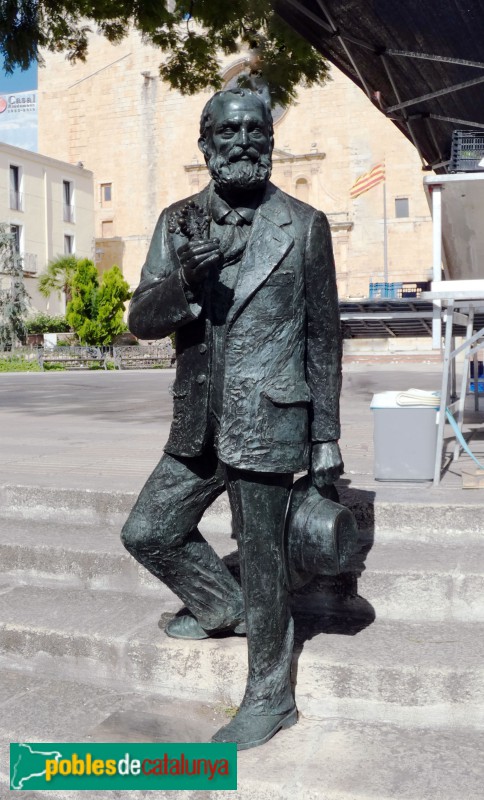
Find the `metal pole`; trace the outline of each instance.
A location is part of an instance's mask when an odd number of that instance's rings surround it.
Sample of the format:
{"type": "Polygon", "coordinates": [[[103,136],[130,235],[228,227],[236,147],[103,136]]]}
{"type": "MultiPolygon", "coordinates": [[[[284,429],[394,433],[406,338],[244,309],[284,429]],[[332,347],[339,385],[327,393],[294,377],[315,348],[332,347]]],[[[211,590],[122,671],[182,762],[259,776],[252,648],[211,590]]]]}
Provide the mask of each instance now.
{"type": "MultiPolygon", "coordinates": [[[[442,185],[432,185],[431,187],[433,229],[432,227],[433,245],[433,281],[441,281],[442,277],[442,185]]],[[[440,349],[441,345],[442,330],[441,325],[441,301],[434,301],[433,306],[434,311],[432,345],[433,349],[440,349]]]]}
{"type": "Polygon", "coordinates": [[[387,220],[386,197],[386,178],[383,182],[383,214],[384,236],[383,240],[384,252],[384,282],[388,284],[388,252],[387,229],[387,220]]]}

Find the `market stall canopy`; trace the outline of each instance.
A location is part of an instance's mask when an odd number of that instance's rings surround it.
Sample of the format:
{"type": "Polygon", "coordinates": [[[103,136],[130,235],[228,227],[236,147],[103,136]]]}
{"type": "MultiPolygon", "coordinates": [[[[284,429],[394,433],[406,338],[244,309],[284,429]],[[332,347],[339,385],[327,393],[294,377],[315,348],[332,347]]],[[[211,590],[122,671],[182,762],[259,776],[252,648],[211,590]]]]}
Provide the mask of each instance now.
{"type": "Polygon", "coordinates": [[[453,130],[472,130],[484,134],[484,0],[330,0],[276,0],[275,9],[292,27],[366,92],[369,98],[415,145],[425,166],[439,172],[448,172],[453,130]]]}

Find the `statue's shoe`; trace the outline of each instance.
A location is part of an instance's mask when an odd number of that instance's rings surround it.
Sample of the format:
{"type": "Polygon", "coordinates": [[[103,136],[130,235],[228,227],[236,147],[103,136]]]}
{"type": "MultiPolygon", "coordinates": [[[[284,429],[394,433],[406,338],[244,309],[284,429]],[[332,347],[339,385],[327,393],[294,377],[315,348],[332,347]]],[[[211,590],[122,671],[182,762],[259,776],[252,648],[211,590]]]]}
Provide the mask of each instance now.
{"type": "Polygon", "coordinates": [[[241,707],[236,716],[226,725],[217,731],[212,738],[212,742],[220,743],[235,742],[239,751],[259,746],[265,743],[275,735],[279,730],[288,728],[297,723],[297,711],[296,706],[284,713],[276,715],[257,715],[252,713],[247,709],[241,707]]]}
{"type": "Polygon", "coordinates": [[[182,614],[169,621],[165,628],[166,634],[172,638],[194,640],[206,639],[219,634],[227,634],[232,633],[236,635],[246,635],[246,630],[245,621],[235,622],[233,626],[229,626],[224,628],[213,630],[206,630],[202,627],[194,616],[190,614],[182,614]]]}

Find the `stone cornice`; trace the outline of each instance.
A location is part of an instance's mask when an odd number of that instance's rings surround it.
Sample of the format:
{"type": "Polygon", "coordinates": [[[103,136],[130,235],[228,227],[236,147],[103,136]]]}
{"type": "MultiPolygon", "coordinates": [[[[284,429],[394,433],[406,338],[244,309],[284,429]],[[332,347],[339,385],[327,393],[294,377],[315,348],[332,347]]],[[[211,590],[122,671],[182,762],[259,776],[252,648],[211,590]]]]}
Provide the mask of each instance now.
{"type": "Polygon", "coordinates": [[[302,154],[291,154],[291,153],[279,150],[274,150],[273,155],[273,162],[282,163],[294,163],[304,161],[321,161],[326,158],[326,154],[321,152],[313,152],[302,154]]]}
{"type": "MultiPolygon", "coordinates": [[[[326,154],[321,152],[313,152],[296,155],[276,148],[273,152],[273,163],[296,163],[304,161],[321,161],[326,158],[326,154]]],[[[207,169],[206,165],[201,163],[184,165],[184,170],[187,172],[192,172],[205,173],[207,169]]]]}
{"type": "Polygon", "coordinates": [[[335,232],[344,231],[350,231],[354,228],[354,223],[350,220],[346,212],[337,212],[333,214],[329,213],[326,215],[330,226],[330,229],[335,232]]]}

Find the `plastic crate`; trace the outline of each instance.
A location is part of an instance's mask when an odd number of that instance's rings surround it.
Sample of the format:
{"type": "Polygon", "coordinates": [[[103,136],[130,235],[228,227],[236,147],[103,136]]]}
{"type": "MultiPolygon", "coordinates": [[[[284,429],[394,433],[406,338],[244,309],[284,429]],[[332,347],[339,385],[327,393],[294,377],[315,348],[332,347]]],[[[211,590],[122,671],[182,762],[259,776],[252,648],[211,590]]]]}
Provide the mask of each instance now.
{"type": "Polygon", "coordinates": [[[449,166],[450,172],[475,172],[484,171],[484,132],[478,133],[468,131],[454,130],[452,138],[452,143],[451,158],[449,166]]]}
{"type": "MultiPolygon", "coordinates": [[[[484,365],[482,361],[478,361],[478,365],[477,386],[478,394],[484,394],[484,365]]],[[[474,367],[474,363],[472,360],[470,363],[470,372],[469,391],[474,393],[475,382],[474,367]]]]}
{"type": "Polygon", "coordinates": [[[391,299],[395,299],[399,296],[398,293],[401,290],[402,284],[401,282],[370,282],[369,287],[369,298],[391,299]]]}

